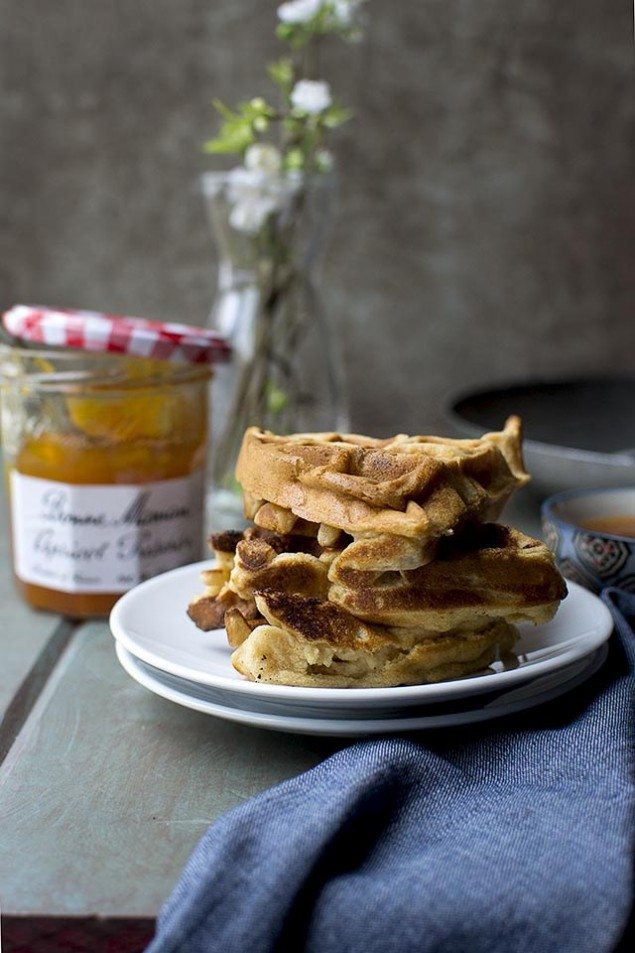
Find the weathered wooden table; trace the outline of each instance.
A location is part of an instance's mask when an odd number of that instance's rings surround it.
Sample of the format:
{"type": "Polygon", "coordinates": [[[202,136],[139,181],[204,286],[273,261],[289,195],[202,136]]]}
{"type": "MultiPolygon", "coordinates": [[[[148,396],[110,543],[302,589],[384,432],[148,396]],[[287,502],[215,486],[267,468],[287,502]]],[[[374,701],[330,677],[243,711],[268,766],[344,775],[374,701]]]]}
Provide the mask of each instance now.
{"type": "MultiPolygon", "coordinates": [[[[173,886],[189,854],[204,830],[217,816],[265,788],[309,768],[348,742],[278,733],[236,725],[180,707],[153,695],[131,679],[118,664],[107,622],[77,623],[28,609],[13,592],[5,506],[1,507],[0,629],[3,649],[0,670],[0,837],[0,889],[4,950],[89,950],[110,949],[141,950],[152,931],[152,920],[173,886]]],[[[529,531],[537,531],[537,506],[528,495],[508,518],[529,531]]]]}

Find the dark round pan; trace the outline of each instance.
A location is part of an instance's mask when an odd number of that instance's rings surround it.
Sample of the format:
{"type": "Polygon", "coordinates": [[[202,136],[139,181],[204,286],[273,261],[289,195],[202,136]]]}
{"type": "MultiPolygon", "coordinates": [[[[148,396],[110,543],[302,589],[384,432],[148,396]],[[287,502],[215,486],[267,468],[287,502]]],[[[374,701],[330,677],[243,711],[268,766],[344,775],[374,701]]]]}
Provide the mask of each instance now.
{"type": "Polygon", "coordinates": [[[635,378],[622,377],[550,382],[528,382],[462,394],[451,400],[448,410],[455,427],[464,435],[469,436],[500,429],[508,415],[517,414],[523,419],[526,463],[534,479],[534,486],[542,495],[566,489],[588,486],[619,486],[635,484],[635,378]]]}

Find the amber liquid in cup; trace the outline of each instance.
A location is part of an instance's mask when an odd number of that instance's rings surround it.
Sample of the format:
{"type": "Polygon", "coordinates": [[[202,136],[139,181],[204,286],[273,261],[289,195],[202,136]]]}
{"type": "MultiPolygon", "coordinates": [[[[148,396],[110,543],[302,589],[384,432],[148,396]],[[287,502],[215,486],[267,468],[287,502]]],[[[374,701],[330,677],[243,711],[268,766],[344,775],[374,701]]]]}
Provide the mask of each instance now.
{"type": "Polygon", "coordinates": [[[604,516],[591,518],[579,521],[579,525],[584,528],[601,533],[626,537],[635,539],[635,516],[621,515],[615,516],[604,516]]]}

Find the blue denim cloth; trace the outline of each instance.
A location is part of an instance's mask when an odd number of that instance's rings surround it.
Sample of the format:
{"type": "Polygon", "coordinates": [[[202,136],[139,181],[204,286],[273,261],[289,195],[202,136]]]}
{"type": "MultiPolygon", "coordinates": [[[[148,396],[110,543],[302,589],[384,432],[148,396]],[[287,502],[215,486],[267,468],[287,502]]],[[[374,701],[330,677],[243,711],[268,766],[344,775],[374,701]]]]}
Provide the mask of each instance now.
{"type": "Polygon", "coordinates": [[[362,742],[343,749],[314,769],[257,796],[213,824],[195,850],[161,915],[150,953],[264,953],[269,950],[284,953],[425,953],[600,953],[614,949],[625,929],[631,903],[633,863],[635,656],[635,597],[613,590],[604,594],[618,624],[606,665],[591,680],[566,697],[496,724],[362,742]]]}

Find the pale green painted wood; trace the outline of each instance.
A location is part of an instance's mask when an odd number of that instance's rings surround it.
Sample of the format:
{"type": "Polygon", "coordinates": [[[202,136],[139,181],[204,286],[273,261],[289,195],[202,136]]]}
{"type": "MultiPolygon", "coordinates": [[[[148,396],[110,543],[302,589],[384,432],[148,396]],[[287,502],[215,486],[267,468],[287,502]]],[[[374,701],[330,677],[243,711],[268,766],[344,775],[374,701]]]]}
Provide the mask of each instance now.
{"type": "Polygon", "coordinates": [[[58,623],[60,617],[47,613],[35,612],[22,602],[16,592],[12,574],[8,515],[5,494],[0,491],[0,721],[4,715],[14,695],[58,623]]]}
{"type": "Polygon", "coordinates": [[[171,889],[195,843],[212,820],[246,798],[317,763],[341,745],[327,740],[281,734],[232,724],[188,710],[157,697],[135,683],[118,665],[111,636],[102,622],[80,628],[67,649],[0,770],[0,827],[3,843],[0,859],[3,913],[14,914],[153,916],[171,889]]]}

